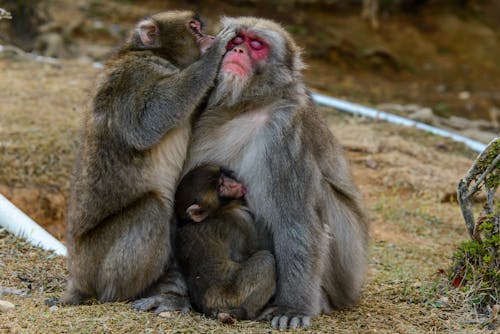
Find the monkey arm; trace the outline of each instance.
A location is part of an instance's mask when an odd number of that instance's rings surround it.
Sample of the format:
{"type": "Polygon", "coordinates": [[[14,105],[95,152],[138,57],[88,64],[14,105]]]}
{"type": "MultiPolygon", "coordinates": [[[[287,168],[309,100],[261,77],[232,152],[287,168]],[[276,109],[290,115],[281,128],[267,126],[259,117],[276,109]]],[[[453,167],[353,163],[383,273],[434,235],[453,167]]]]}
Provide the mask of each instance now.
{"type": "Polygon", "coordinates": [[[138,150],[144,150],[153,146],[170,130],[174,128],[182,122],[188,120],[201,103],[209,91],[214,85],[214,81],[217,74],[222,57],[226,50],[225,46],[234,33],[226,32],[217,38],[213,45],[201,59],[179,72],[153,76],[154,80],[141,93],[136,95],[136,99],[132,104],[137,110],[127,113],[120,113],[119,116],[125,118],[119,122],[125,125],[124,131],[122,131],[125,141],[138,150]],[[130,115],[134,116],[137,121],[130,121],[130,115]]]}

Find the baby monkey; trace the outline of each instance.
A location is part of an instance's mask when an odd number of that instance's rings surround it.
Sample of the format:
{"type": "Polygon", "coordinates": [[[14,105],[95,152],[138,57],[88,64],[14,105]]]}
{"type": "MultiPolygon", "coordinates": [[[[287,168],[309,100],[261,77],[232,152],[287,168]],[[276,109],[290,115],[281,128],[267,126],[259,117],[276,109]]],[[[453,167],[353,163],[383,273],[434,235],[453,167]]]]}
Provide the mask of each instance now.
{"type": "Polygon", "coordinates": [[[275,262],[272,252],[259,248],[257,233],[253,216],[245,202],[246,188],[236,180],[232,172],[216,165],[202,165],[190,171],[180,182],[175,198],[175,208],[179,223],[176,238],[176,255],[187,282],[190,298],[194,308],[208,316],[217,317],[223,321],[228,321],[227,316],[231,319],[255,319],[259,312],[268,302],[275,292],[276,281],[275,262]]]}

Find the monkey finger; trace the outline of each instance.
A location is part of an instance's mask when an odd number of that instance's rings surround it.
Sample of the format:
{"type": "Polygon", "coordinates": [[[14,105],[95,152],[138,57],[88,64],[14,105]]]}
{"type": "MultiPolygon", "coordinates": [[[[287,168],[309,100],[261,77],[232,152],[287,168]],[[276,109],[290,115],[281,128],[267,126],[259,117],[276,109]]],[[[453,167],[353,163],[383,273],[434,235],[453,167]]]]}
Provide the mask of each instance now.
{"type": "Polygon", "coordinates": [[[225,49],[226,46],[232,38],[236,36],[236,32],[234,28],[232,27],[226,27],[219,33],[217,37],[219,38],[225,49]]]}

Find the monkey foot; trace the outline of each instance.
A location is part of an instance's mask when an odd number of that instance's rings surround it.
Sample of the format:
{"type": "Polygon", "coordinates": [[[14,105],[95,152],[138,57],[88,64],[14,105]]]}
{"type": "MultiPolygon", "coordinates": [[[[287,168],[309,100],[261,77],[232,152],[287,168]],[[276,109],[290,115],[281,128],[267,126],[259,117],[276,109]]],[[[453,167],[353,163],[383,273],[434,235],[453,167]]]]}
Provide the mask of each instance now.
{"type": "Polygon", "coordinates": [[[148,311],[154,309],[154,313],[157,315],[163,312],[170,311],[179,311],[182,313],[187,313],[190,311],[191,307],[189,300],[186,296],[182,296],[171,294],[161,294],[139,299],[133,302],[132,306],[135,310],[142,311],[148,311]]]}
{"type": "Polygon", "coordinates": [[[311,326],[311,316],[298,312],[295,310],[287,307],[279,306],[271,306],[264,310],[258,319],[260,320],[264,319],[271,320],[271,326],[275,329],[279,329],[280,331],[284,331],[289,329],[306,328],[311,326]]]}

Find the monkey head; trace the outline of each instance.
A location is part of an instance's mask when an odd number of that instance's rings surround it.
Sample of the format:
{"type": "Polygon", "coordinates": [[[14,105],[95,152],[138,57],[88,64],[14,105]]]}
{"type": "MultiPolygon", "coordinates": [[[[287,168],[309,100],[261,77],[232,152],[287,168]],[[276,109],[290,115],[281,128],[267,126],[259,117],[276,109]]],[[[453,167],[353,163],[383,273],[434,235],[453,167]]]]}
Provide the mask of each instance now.
{"type": "Polygon", "coordinates": [[[131,33],[126,48],[133,50],[151,50],[157,53],[180,68],[184,68],[198,60],[203,53],[207,51],[213,43],[215,37],[202,33],[203,24],[198,15],[190,11],[169,11],[156,14],[139,22],[131,33]]]}
{"type": "Polygon", "coordinates": [[[301,51],[292,38],[281,26],[271,20],[249,17],[232,18],[224,17],[222,23],[224,28],[233,28],[237,34],[227,45],[227,51],[223,59],[218,78],[217,88],[212,96],[211,105],[226,105],[231,106],[241,102],[263,101],[270,97],[274,98],[290,86],[297,82],[302,82],[301,71],[304,67],[301,57],[301,51]]]}
{"type": "Polygon", "coordinates": [[[214,213],[220,208],[229,200],[238,199],[242,199],[247,192],[246,188],[235,179],[233,172],[221,167],[207,164],[198,167],[192,170],[183,177],[178,186],[175,198],[175,207],[176,213],[181,221],[188,221],[201,222],[214,213]]]}

